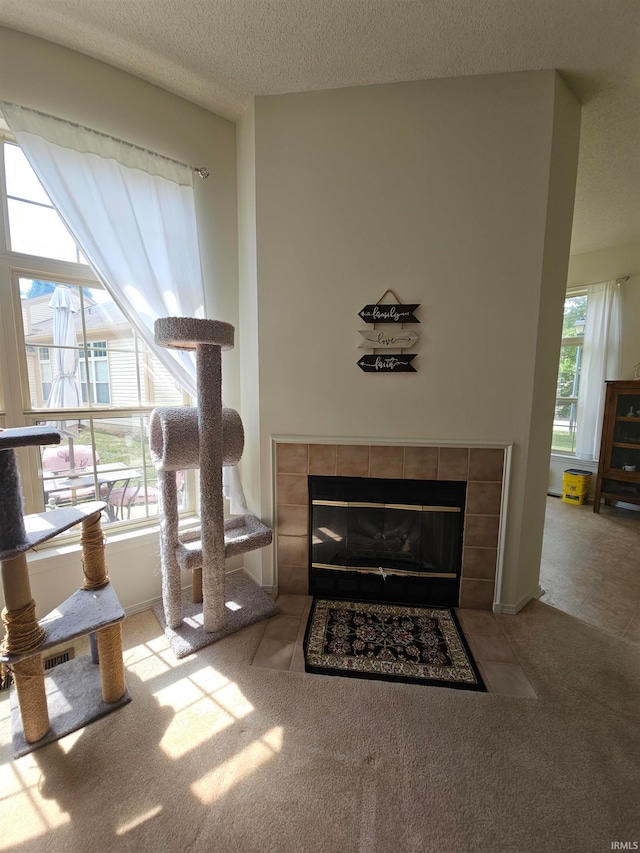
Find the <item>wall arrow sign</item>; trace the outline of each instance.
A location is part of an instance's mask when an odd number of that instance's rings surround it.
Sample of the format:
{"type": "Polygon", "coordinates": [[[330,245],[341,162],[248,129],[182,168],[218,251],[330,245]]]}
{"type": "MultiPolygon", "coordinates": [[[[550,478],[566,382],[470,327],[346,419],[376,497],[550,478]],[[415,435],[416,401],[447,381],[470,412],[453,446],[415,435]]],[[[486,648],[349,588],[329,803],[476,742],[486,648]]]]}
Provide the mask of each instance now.
{"type": "Polygon", "coordinates": [[[374,304],[366,305],[358,314],[364,322],[371,323],[420,323],[413,313],[421,304],[416,304],[374,304]]]}
{"type": "Polygon", "coordinates": [[[416,309],[420,307],[420,303],[416,301],[415,305],[365,305],[362,311],[358,311],[358,316],[362,318],[365,323],[419,323],[420,321],[413,313],[416,309]]]}
{"type": "Polygon", "coordinates": [[[399,328],[399,329],[388,327],[384,329],[370,329],[358,330],[360,335],[363,337],[363,341],[359,344],[359,348],[370,349],[382,349],[386,348],[403,349],[412,347],[419,337],[418,333],[410,329],[399,328]]]}
{"type": "Polygon", "coordinates": [[[410,372],[417,372],[411,363],[417,354],[376,355],[363,355],[356,364],[365,372],[374,372],[378,373],[385,372],[391,373],[410,372]]]}

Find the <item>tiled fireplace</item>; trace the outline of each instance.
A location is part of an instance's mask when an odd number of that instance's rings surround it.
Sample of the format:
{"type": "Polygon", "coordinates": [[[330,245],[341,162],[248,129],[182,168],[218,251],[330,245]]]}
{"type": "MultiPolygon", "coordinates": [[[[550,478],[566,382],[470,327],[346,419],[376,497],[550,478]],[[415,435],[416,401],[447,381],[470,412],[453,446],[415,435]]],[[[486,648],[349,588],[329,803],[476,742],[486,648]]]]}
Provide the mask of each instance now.
{"type": "Polygon", "coordinates": [[[499,555],[499,534],[504,510],[503,499],[506,449],[501,447],[431,446],[414,445],[305,443],[275,440],[276,493],[276,552],[278,588],[280,593],[308,594],[309,543],[308,538],[309,508],[308,475],[443,481],[462,481],[467,483],[460,588],[460,607],[490,610],[493,604],[499,555]]]}

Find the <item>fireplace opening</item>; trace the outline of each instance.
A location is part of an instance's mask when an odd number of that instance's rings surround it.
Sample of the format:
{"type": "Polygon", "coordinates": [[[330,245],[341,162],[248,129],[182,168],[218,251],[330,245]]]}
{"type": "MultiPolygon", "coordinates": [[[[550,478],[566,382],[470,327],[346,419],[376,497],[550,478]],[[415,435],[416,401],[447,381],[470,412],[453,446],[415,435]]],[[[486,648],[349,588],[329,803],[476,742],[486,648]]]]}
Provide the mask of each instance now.
{"type": "Polygon", "coordinates": [[[386,601],[404,604],[428,604],[451,607],[458,605],[459,595],[466,482],[309,476],[309,587],[311,594],[359,600],[386,601]]]}

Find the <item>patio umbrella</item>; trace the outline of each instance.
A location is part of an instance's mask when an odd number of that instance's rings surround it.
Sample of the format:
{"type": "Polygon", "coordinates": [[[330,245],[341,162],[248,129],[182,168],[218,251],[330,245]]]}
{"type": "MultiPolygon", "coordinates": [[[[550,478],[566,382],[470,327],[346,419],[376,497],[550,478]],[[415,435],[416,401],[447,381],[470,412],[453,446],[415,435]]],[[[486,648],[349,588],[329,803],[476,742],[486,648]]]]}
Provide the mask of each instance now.
{"type": "MultiPolygon", "coordinates": [[[[78,312],[74,305],[70,289],[63,285],[57,285],[53,293],[49,305],[53,311],[54,375],[50,393],[46,404],[47,408],[77,408],[82,406],[82,390],[77,376],[79,360],[75,327],[74,314],[78,312]]],[[[73,438],[79,436],[81,425],[77,419],[47,422],[68,437],[69,449],[69,466],[72,472],[75,467],[73,447],[73,438]]]]}

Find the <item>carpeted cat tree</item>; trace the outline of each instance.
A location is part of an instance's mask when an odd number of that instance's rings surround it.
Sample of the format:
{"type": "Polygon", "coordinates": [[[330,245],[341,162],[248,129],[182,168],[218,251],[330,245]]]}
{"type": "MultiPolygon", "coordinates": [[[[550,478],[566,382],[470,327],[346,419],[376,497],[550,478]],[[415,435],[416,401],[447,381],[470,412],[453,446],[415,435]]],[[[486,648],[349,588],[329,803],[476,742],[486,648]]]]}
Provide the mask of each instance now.
{"type": "Polygon", "coordinates": [[[203,319],[170,317],[156,320],[154,328],[156,342],[162,346],[196,351],[198,407],[159,407],[152,412],[150,423],[150,453],[158,474],[163,611],[155,613],[164,624],[171,645],[178,658],[278,611],[273,601],[244,573],[225,576],[225,558],[270,545],[273,532],[251,514],[224,519],[222,467],[238,464],[245,444],[241,419],[236,411],[222,407],[221,351],[234,347],[234,327],[224,322],[203,319]],[[176,472],[193,468],[200,469],[200,528],[180,537],[176,472]],[[201,624],[194,630],[193,619],[183,620],[182,570],[193,572],[193,602],[202,604],[201,624]],[[229,605],[229,586],[233,587],[233,606],[229,605]]]}
{"type": "Polygon", "coordinates": [[[60,443],[61,433],[45,426],[0,430],[0,565],[5,606],[2,612],[5,634],[0,647],[0,662],[16,684],[10,698],[14,756],[18,757],[80,728],[129,702],[130,696],[126,687],[122,653],[121,622],[126,616],[111,585],[105,563],[105,542],[100,520],[106,504],[99,501],[23,516],[22,494],[15,449],[60,443]],[[84,585],[41,620],[36,620],[36,605],[31,594],[26,552],[80,523],[84,585]],[[60,664],[45,676],[41,652],[85,635],[92,637],[92,653],[60,664]]]}

